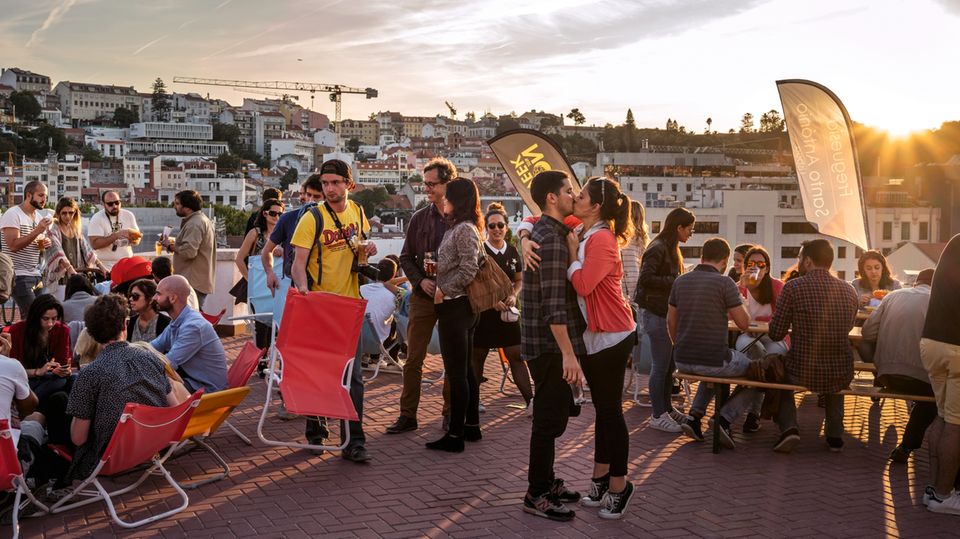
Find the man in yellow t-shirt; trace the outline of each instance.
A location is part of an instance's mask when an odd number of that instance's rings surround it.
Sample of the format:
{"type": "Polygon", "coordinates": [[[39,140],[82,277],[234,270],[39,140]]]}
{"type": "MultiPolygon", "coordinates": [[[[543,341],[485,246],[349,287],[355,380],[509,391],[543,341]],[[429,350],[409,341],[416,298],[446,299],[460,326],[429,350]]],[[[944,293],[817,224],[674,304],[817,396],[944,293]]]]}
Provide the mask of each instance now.
{"type": "MultiPolygon", "coordinates": [[[[359,299],[359,275],[352,270],[355,257],[356,240],[369,234],[369,222],[363,217],[361,207],[355,203],[348,201],[348,191],[354,187],[350,165],[335,159],[324,162],[320,169],[320,176],[325,202],[316,207],[322,219],[322,229],[317,236],[317,220],[312,210],[304,213],[298,224],[291,241],[295,251],[291,275],[295,287],[301,294],[310,291],[323,291],[359,299]],[[320,261],[318,265],[318,250],[320,261]]],[[[350,394],[360,420],[356,422],[349,422],[350,444],[343,450],[343,458],[355,462],[367,462],[370,458],[365,448],[365,436],[362,429],[363,403],[363,387],[362,370],[357,363],[352,370],[350,385],[350,394]]],[[[327,429],[315,418],[308,418],[305,432],[308,442],[315,445],[322,445],[327,429]]],[[[367,256],[373,256],[378,251],[372,242],[366,245],[367,256]]],[[[361,356],[359,339],[358,339],[355,361],[361,356]]]]}

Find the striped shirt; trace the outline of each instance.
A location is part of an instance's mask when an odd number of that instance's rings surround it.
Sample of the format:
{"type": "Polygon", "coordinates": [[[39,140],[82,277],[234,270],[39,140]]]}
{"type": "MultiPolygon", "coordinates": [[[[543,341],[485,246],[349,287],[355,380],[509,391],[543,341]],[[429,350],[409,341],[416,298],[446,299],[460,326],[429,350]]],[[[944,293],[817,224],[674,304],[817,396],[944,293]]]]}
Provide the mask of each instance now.
{"type": "Polygon", "coordinates": [[[728,311],[742,305],[743,300],[735,283],[712,266],[700,263],[693,271],[680,275],[673,284],[668,304],[677,309],[678,316],[677,339],[674,351],[674,358],[677,364],[722,367],[731,355],[728,346],[728,311]]]}
{"type": "MultiPolygon", "coordinates": [[[[0,233],[0,249],[11,256],[16,276],[40,276],[39,268],[41,253],[34,241],[16,252],[12,252],[0,233]]],[[[33,217],[28,216],[19,206],[10,207],[0,218],[0,229],[6,229],[13,228],[18,230],[20,238],[29,235],[34,229],[42,217],[39,211],[35,211],[33,217]]]]}

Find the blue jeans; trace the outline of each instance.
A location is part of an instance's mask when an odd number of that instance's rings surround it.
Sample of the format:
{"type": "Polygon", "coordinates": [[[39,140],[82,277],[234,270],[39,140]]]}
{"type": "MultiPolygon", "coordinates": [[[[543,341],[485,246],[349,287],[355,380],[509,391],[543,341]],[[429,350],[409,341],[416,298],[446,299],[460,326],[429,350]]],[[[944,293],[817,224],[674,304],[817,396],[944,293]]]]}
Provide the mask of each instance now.
{"type": "Polygon", "coordinates": [[[651,366],[649,378],[649,391],[651,403],[653,410],[653,417],[657,417],[672,410],[671,396],[672,388],[672,378],[675,367],[673,360],[673,346],[668,333],[666,319],[656,315],[645,309],[642,312],[643,327],[651,343],[651,366]]]}
{"type": "MultiPolygon", "coordinates": [[[[37,293],[36,286],[41,280],[40,276],[16,276],[14,280],[14,284],[12,296],[19,310],[22,319],[26,319],[30,306],[38,294],[37,293]]],[[[43,288],[39,289],[43,294],[43,288]]]]}
{"type": "MultiPolygon", "coordinates": [[[[746,371],[751,361],[749,357],[737,350],[730,350],[729,359],[721,366],[709,366],[677,363],[678,371],[686,373],[706,376],[721,377],[735,377],[742,376],[746,371]]],[[[719,412],[721,416],[731,423],[737,419],[746,409],[752,408],[757,401],[762,398],[762,394],[755,388],[740,387],[734,393],[719,412]]],[[[715,394],[714,385],[700,382],[689,413],[695,417],[702,417],[715,394]]]]}

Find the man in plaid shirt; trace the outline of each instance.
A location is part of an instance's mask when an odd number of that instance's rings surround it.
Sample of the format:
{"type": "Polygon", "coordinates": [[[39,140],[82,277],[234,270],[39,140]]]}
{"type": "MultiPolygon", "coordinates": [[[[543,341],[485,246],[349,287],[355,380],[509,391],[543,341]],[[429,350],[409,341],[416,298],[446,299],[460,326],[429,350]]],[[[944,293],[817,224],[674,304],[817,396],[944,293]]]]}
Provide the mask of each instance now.
{"type": "Polygon", "coordinates": [[[535,385],[528,477],[528,491],[524,498],[524,512],[559,521],[570,521],[576,514],[563,503],[574,503],[580,500],[580,494],[566,489],[562,480],[554,476],[555,439],[564,434],[573,402],[570,384],[583,381],[583,375],[577,357],[586,353],[583,337],[586,326],[577,304],[575,291],[567,278],[568,255],[567,236],[571,231],[561,221],[573,211],[573,188],[569,177],[565,172],[547,171],[534,176],[531,185],[531,196],[544,212],[530,234],[530,240],[539,245],[540,264],[536,269],[529,267],[523,272],[521,327],[522,335],[521,356],[527,363],[535,385]]]}
{"type": "MultiPolygon", "coordinates": [[[[842,451],[844,407],[843,396],[835,393],[847,388],[853,377],[853,357],[848,335],[855,323],[858,306],[857,294],[850,284],[833,276],[830,271],[834,257],[832,245],[825,238],[803,242],[799,256],[798,269],[801,276],[785,284],[780,295],[769,328],[769,337],[775,341],[783,340],[792,326],[791,348],[787,354],[785,364],[789,383],[800,385],[824,396],[826,407],[826,441],[831,451],[842,451]]],[[[776,419],[782,435],[773,450],[788,454],[799,441],[794,394],[790,391],[780,391],[779,410],[776,419]]]]}

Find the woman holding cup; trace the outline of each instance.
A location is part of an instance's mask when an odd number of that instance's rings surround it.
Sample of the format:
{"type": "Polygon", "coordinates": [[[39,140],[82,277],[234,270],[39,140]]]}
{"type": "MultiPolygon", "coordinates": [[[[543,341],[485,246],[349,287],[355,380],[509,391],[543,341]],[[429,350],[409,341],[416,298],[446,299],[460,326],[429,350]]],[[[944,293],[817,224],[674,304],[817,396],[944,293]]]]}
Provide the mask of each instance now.
{"type": "MultiPolygon", "coordinates": [[[[744,257],[744,271],[741,276],[739,287],[741,295],[745,297],[745,303],[751,322],[769,322],[774,314],[778,297],[784,285],[782,281],[771,276],[770,271],[770,258],[768,252],[761,246],[753,246],[744,257]]],[[[787,341],[773,341],[765,335],[755,342],[749,350],[742,350],[753,342],[757,336],[749,333],[744,333],[737,339],[736,348],[756,358],[765,354],[785,354],[789,347],[787,341]]]]}
{"type": "Polygon", "coordinates": [[[44,252],[46,259],[47,269],[44,276],[44,282],[53,295],[59,300],[63,300],[65,279],[78,271],[94,267],[105,275],[107,270],[88,241],[82,233],[80,209],[73,197],[62,197],[58,202],[54,212],[55,222],[47,234],[52,246],[44,252]]]}

